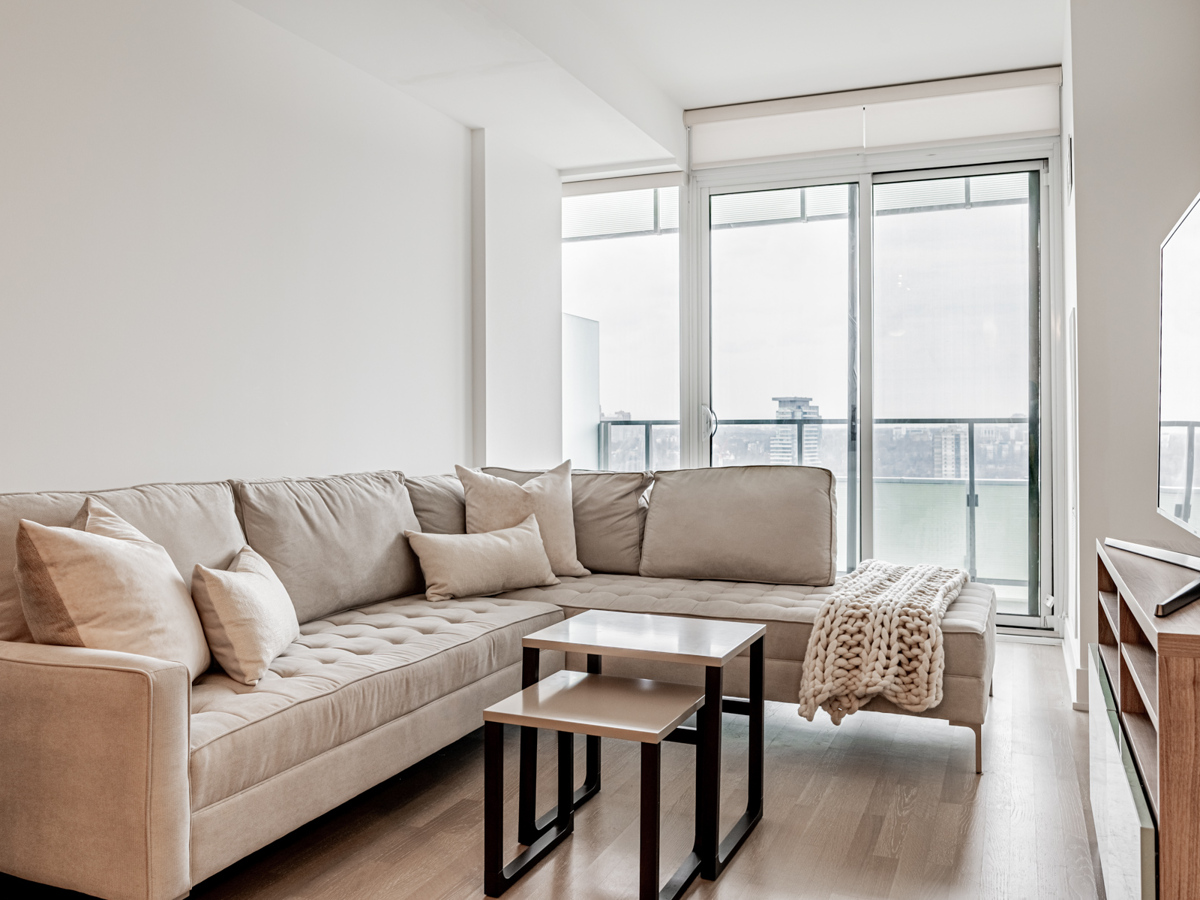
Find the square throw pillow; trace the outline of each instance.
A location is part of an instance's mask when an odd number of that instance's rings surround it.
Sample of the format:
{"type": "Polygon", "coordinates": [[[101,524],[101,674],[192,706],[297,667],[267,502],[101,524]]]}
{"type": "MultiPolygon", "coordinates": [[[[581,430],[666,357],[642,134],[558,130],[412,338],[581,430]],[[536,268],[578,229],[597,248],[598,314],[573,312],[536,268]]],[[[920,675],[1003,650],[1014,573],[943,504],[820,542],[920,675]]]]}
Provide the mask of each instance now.
{"type": "Polygon", "coordinates": [[[228,570],[213,569],[197,564],[193,576],[192,595],[213,656],[231,678],[247,685],[256,685],[271,664],[300,634],[296,612],[286,589],[265,559],[247,545],[237,555],[228,570]]]}
{"type": "MultiPolygon", "coordinates": [[[[642,536],[647,506],[641,501],[652,481],[651,472],[589,472],[571,470],[572,500],[577,557],[581,565],[593,572],[639,575],[642,536]]],[[[522,484],[538,476],[542,472],[485,467],[482,472],[522,484]]]]}
{"type": "Polygon", "coordinates": [[[409,532],[405,534],[419,559],[427,585],[426,599],[437,601],[461,597],[478,596],[537,586],[559,584],[544,548],[536,516],[531,514],[516,526],[486,533],[459,535],[444,535],[409,532]]]}
{"type": "Polygon", "coordinates": [[[36,642],[125,652],[183,663],[194,680],[208,668],[211,656],[191,594],[166,550],[96,501],[88,497],[71,527],[51,527],[22,519],[18,530],[16,574],[25,618],[36,642]]]}
{"type": "Polygon", "coordinates": [[[555,576],[583,576],[591,573],[578,561],[572,501],[571,465],[570,460],[522,484],[458,466],[456,471],[464,490],[467,534],[491,532],[521,524],[530,514],[536,516],[546,554],[555,576]]]}

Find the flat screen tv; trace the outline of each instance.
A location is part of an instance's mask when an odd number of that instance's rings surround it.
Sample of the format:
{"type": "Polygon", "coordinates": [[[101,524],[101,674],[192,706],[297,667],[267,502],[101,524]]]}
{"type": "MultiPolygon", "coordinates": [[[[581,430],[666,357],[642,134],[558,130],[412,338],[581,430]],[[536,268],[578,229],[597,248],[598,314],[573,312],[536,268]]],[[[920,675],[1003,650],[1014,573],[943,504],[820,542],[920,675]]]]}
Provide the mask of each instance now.
{"type": "Polygon", "coordinates": [[[1187,530],[1200,535],[1200,368],[1200,199],[1199,195],[1162,243],[1160,251],[1160,383],[1158,508],[1161,513],[1187,530]]]}

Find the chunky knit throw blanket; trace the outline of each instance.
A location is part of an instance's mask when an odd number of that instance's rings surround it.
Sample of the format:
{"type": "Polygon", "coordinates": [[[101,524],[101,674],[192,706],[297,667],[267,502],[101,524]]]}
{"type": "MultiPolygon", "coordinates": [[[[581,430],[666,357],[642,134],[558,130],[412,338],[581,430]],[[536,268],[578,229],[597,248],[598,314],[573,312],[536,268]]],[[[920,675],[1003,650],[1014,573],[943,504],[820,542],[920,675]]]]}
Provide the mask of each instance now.
{"type": "Polygon", "coordinates": [[[824,708],[836,724],[880,694],[902,709],[916,713],[939,705],[943,696],[944,651],[941,621],[946,608],[958,595],[969,578],[965,571],[928,565],[904,566],[866,559],[823,604],[817,615],[802,668],[799,713],[811,722],[818,708],[824,708]]]}

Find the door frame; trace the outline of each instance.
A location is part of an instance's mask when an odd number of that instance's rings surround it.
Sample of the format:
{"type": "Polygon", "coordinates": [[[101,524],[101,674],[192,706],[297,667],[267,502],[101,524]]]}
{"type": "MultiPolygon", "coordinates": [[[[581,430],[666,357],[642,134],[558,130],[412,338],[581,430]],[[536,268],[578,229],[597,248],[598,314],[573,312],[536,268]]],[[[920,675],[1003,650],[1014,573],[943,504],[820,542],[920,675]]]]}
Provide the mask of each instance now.
{"type": "Polygon", "coordinates": [[[872,392],[873,328],[872,279],[872,188],[875,183],[1039,169],[1039,217],[1039,415],[1039,576],[1037,615],[998,615],[998,625],[1045,629],[1061,634],[1061,620],[1053,597],[1065,595],[1069,565],[1064,529],[1068,460],[1055,439],[1065,425],[1065,338],[1061,213],[1061,139],[1051,137],[848,154],[691,171],[680,197],[680,465],[685,468],[709,466],[711,424],[704,411],[711,402],[711,330],[709,234],[709,197],[723,193],[858,182],[858,333],[857,337],[858,415],[858,559],[871,558],[873,550],[873,479],[861,477],[868,462],[873,460],[873,429],[861,426],[873,420],[872,392]]]}

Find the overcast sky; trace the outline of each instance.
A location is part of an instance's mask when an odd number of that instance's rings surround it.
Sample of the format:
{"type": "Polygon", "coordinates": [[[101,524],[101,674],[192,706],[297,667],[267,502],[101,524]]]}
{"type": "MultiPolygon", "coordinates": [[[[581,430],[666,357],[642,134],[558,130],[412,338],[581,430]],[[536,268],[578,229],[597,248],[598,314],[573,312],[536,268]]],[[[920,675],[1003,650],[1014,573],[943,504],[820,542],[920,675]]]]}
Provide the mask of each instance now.
{"type": "MultiPolygon", "coordinates": [[[[1027,206],[1016,205],[881,216],[875,221],[876,415],[882,417],[946,417],[1027,415],[1029,374],[1028,239],[1027,206]]],[[[846,417],[849,253],[847,219],[716,230],[711,237],[713,407],[722,419],[774,416],[774,396],[811,396],[825,417],[846,417]]],[[[600,404],[607,415],[623,409],[637,418],[678,418],[678,237],[673,234],[564,243],[563,311],[600,321],[600,404]]]]}

